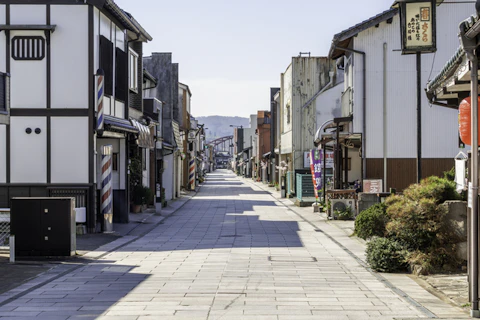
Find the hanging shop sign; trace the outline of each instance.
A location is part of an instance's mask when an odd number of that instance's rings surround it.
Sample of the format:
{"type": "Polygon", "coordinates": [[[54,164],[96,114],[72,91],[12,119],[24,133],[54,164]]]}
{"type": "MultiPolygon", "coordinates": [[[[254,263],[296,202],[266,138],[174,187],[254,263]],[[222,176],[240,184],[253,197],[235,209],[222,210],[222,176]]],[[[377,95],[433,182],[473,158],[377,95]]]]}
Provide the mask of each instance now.
{"type": "Polygon", "coordinates": [[[407,1],[399,1],[400,7],[401,31],[402,41],[402,53],[406,54],[434,52],[436,51],[436,1],[407,1]]]}

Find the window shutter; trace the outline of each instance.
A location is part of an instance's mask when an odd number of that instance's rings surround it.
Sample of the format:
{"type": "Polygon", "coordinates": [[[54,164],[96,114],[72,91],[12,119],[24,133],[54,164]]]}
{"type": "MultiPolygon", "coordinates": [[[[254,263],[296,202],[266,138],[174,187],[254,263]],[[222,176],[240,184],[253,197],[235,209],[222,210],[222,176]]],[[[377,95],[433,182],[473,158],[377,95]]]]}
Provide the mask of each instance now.
{"type": "Polygon", "coordinates": [[[100,36],[100,68],[103,69],[105,75],[104,80],[105,95],[113,95],[113,43],[103,36],[100,36]]]}
{"type": "Polygon", "coordinates": [[[116,87],[115,85],[116,99],[127,103],[128,96],[128,92],[127,88],[128,84],[128,53],[125,52],[118,48],[116,48],[116,87]]]}

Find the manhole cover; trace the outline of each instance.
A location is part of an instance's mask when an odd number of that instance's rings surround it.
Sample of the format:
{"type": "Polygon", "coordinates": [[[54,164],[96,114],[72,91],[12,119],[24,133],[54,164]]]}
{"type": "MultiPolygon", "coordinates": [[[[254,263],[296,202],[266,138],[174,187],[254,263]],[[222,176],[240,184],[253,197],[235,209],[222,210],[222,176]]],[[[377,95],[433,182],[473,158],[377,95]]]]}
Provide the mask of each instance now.
{"type": "Polygon", "coordinates": [[[314,257],[304,257],[286,256],[269,256],[268,259],[269,261],[276,262],[317,262],[317,259],[314,257]]]}

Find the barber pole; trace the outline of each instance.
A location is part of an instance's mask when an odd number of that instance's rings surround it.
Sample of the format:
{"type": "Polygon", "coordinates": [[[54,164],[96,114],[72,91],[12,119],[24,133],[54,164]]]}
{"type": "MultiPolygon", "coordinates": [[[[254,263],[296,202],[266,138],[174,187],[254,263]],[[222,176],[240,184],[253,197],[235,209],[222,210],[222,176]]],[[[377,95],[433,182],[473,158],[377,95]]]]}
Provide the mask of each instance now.
{"type": "Polygon", "coordinates": [[[195,166],[195,159],[192,155],[189,162],[189,182],[190,190],[195,190],[195,166]]]}
{"type": "Polygon", "coordinates": [[[104,128],[104,112],[103,108],[104,92],[104,71],[100,68],[97,72],[97,125],[97,130],[103,130],[104,128]]]}
{"type": "Polygon", "coordinates": [[[112,145],[106,145],[102,147],[102,160],[101,165],[102,171],[101,182],[102,180],[101,198],[100,196],[101,201],[100,210],[104,217],[104,226],[105,232],[113,232],[113,205],[112,182],[112,155],[113,149],[112,145]]]}

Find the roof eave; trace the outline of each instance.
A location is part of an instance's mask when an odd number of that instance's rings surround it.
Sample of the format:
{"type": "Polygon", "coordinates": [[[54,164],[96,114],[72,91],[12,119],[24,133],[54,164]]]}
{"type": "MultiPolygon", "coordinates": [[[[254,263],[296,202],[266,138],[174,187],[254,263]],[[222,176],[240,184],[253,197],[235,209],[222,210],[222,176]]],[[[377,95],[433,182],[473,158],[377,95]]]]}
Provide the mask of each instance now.
{"type": "Polygon", "coordinates": [[[328,57],[332,59],[337,59],[346,53],[342,51],[340,52],[336,51],[336,47],[340,46],[345,47],[343,44],[350,42],[352,38],[361,32],[379,24],[392,18],[397,15],[399,10],[396,8],[392,8],[383,12],[352,27],[334,35],[328,57]]]}

